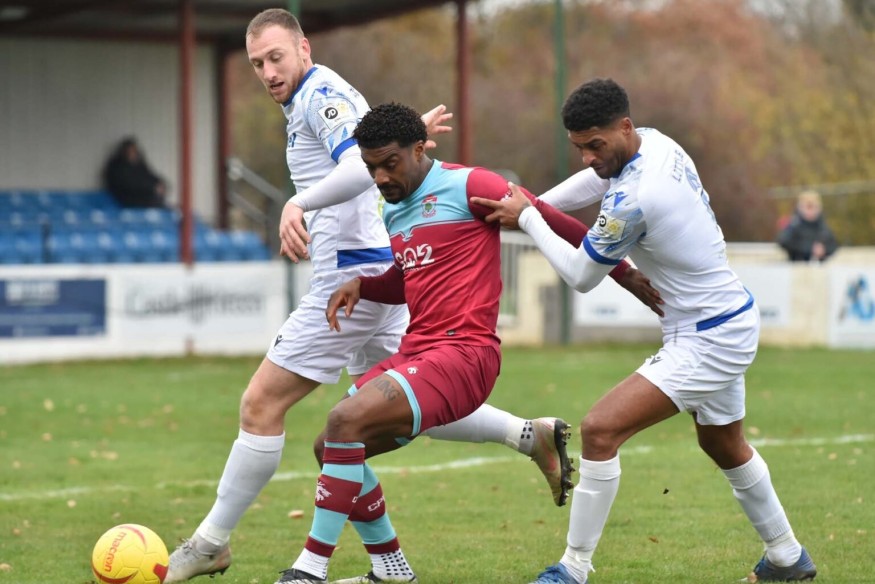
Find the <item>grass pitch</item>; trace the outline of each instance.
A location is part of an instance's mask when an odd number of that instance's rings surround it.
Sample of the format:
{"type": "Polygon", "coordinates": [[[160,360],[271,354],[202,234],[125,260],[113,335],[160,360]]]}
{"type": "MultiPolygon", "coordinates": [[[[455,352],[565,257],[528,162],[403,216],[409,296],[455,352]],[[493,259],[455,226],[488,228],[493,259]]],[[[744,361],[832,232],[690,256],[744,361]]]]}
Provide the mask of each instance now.
{"type": "MultiPolygon", "coordinates": [[[[110,526],[131,521],[152,527],[172,549],[179,538],[189,536],[210,507],[230,445],[236,436],[239,396],[261,358],[198,358],[190,359],[87,362],[0,368],[0,584],[85,584],[92,581],[89,565],[92,544],[110,526]]],[[[748,375],[747,434],[764,456],[795,531],[818,565],[820,583],[871,583],[875,528],[875,389],[875,356],[872,352],[762,349],[748,375]]],[[[384,487],[390,513],[405,552],[423,584],[523,584],[562,556],[569,508],[556,508],[534,463],[500,445],[452,443],[419,439],[407,448],[372,460],[384,487]]],[[[760,544],[718,469],[697,448],[691,420],[682,414],[633,438],[621,451],[623,474],[620,490],[596,556],[591,584],[734,583],[748,574],[761,553],[760,544]]],[[[328,410],[347,386],[323,386],[289,412],[284,457],[278,473],[244,517],[232,540],[233,566],[215,584],[271,584],[298,554],[311,524],[316,466],[310,448],[328,410]]],[[[502,375],[489,403],[526,417],[561,415],[574,426],[599,395],[636,368],[657,346],[599,347],[505,350],[502,375]]],[[[353,529],[346,529],[332,563],[330,578],[366,573],[370,565],[353,529]]],[[[579,453],[579,439],[575,436],[569,452],[579,453]]]]}

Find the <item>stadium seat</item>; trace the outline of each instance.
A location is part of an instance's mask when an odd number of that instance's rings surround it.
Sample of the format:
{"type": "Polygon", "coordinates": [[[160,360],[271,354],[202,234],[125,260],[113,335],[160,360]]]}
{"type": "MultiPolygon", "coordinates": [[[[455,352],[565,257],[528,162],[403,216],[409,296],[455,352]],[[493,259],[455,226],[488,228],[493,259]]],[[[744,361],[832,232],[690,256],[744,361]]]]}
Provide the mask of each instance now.
{"type": "MultiPolygon", "coordinates": [[[[0,229],[6,234],[0,242],[0,264],[37,262],[78,263],[177,262],[180,258],[180,212],[174,209],[121,209],[109,193],[101,190],[0,190],[0,229]],[[39,237],[19,235],[25,227],[29,234],[39,233],[39,237]],[[9,234],[20,233],[14,238],[9,234]]],[[[193,246],[196,261],[261,261],[270,259],[272,254],[258,234],[250,231],[224,232],[213,228],[196,215],[193,219],[193,246]]]]}
{"type": "Polygon", "coordinates": [[[43,263],[45,259],[45,253],[42,230],[38,224],[25,224],[23,225],[10,225],[0,230],[0,263],[7,264],[24,264],[43,263]]]}
{"type": "Polygon", "coordinates": [[[270,259],[270,253],[261,238],[255,232],[249,231],[236,231],[230,233],[230,240],[236,253],[239,253],[239,259],[246,260],[261,260],[270,259]]]}
{"type": "Polygon", "coordinates": [[[111,227],[117,225],[120,220],[119,215],[121,210],[110,208],[91,208],[88,212],[88,219],[92,225],[98,226],[111,227]]]}
{"type": "Polygon", "coordinates": [[[171,262],[178,261],[179,255],[179,235],[175,230],[171,231],[158,229],[154,229],[149,232],[147,236],[147,241],[149,246],[151,261],[160,262],[171,262]]]}

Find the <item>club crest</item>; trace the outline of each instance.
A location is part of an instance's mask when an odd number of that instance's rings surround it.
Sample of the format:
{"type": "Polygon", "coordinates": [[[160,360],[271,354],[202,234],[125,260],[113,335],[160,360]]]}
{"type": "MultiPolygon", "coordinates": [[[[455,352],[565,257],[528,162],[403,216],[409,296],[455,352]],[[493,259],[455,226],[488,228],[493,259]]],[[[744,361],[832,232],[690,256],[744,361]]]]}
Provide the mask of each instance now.
{"type": "Polygon", "coordinates": [[[432,217],[436,215],[437,209],[437,196],[430,194],[423,199],[422,203],[422,216],[426,218],[432,217]]]}

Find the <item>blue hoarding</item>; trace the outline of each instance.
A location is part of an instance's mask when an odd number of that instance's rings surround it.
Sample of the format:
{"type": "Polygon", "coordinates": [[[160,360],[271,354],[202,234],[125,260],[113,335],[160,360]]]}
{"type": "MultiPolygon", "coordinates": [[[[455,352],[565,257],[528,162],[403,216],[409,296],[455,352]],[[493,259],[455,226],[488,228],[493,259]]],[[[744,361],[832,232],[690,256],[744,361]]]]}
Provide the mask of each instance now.
{"type": "Polygon", "coordinates": [[[78,279],[32,278],[0,280],[0,337],[98,336],[106,334],[106,281],[102,279],[78,279]]]}

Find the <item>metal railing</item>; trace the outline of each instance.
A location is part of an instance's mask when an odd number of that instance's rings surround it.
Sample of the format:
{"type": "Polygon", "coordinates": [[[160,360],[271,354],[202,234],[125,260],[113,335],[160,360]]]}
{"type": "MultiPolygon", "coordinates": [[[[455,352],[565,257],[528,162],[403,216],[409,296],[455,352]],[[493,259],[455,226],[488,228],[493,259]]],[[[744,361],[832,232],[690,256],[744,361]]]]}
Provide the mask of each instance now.
{"type": "Polygon", "coordinates": [[[523,276],[520,272],[519,259],[522,254],[529,253],[538,249],[531,237],[522,231],[501,231],[501,273],[503,284],[499,315],[499,324],[505,326],[513,326],[519,313],[525,307],[521,307],[519,299],[520,281],[523,276]]]}
{"type": "Polygon", "coordinates": [[[228,194],[229,204],[238,211],[261,232],[270,250],[275,254],[279,248],[278,228],[283,207],[289,198],[289,194],[276,187],[245,165],[239,158],[232,157],[227,159],[226,168],[226,175],[228,182],[228,194]]]}

